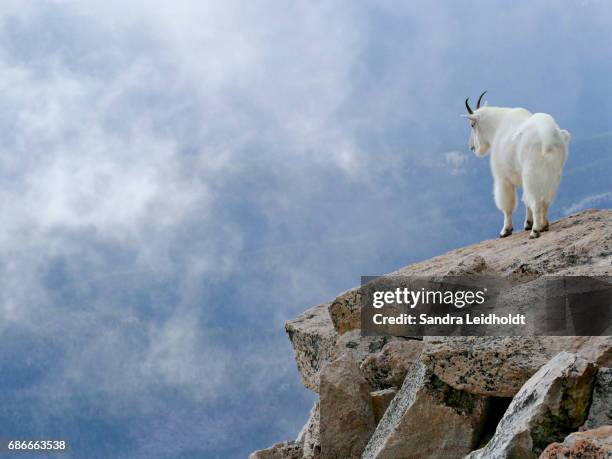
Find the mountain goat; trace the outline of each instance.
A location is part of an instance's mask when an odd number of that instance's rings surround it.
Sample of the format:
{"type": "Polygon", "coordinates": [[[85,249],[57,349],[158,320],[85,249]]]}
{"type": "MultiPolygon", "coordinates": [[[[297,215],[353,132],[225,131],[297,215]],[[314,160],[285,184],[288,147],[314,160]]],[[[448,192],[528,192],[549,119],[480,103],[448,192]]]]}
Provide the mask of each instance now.
{"type": "Polygon", "coordinates": [[[522,108],[481,107],[481,101],[486,91],[480,95],[475,111],[469,106],[469,98],[464,101],[468,114],[463,116],[470,120],[471,132],[469,140],[469,149],[481,158],[491,151],[490,163],[494,181],[494,196],[496,205],[504,213],[504,223],[499,237],[509,236],[513,231],[512,214],[516,206],[516,187],[523,186],[523,200],[526,207],[525,230],[531,230],[529,238],[538,238],[542,231],[547,231],[549,226],[547,214],[558,188],[560,182],[562,169],[567,156],[567,147],[570,137],[569,132],[559,128],[552,116],[542,113],[533,114],[522,108]]]}

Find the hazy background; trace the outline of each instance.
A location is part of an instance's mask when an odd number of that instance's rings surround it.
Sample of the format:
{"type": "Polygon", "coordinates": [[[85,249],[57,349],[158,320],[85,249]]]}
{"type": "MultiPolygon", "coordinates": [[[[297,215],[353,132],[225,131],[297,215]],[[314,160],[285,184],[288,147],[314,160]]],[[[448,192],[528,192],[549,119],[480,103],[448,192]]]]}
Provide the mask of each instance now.
{"type": "Polygon", "coordinates": [[[61,437],[72,443],[72,458],[244,458],[251,451],[297,435],[315,396],[301,386],[283,322],[357,284],[361,275],[378,275],[453,248],[497,235],[503,219],[493,205],[488,161],[468,155],[463,100],[488,88],[489,104],[519,106],[550,113],[574,136],[560,193],[551,211],[553,219],[589,207],[611,207],[612,93],[609,89],[612,66],[612,3],[603,1],[419,2],[103,1],[2,1],[0,14],[0,437],[61,437]]]}

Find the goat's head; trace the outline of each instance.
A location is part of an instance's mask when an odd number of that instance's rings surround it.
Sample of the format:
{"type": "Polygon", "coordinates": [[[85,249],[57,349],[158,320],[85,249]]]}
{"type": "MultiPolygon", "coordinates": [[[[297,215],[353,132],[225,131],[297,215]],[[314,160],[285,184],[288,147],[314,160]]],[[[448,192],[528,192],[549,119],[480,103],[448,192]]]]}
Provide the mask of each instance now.
{"type": "Polygon", "coordinates": [[[468,114],[463,116],[470,122],[471,128],[471,132],[468,145],[471,151],[475,153],[478,156],[483,156],[487,154],[490,148],[489,142],[484,134],[482,126],[480,122],[482,117],[481,106],[481,102],[483,97],[487,91],[484,91],[477,100],[476,110],[472,109],[469,104],[469,98],[465,99],[465,104],[468,114]]]}

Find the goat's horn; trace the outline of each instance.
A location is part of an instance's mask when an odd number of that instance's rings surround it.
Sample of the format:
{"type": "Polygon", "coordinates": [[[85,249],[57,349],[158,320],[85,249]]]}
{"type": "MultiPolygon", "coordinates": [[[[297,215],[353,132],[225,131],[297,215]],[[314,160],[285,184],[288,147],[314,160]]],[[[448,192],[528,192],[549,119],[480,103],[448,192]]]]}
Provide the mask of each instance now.
{"type": "Polygon", "coordinates": [[[465,101],[465,105],[469,114],[472,115],[473,113],[473,111],[469,105],[468,100],[469,102],[469,96],[465,101]]]}
{"type": "Polygon", "coordinates": [[[481,101],[483,97],[486,93],[487,91],[485,90],[480,96],[477,102],[477,109],[479,109],[481,104],[481,101]]]}

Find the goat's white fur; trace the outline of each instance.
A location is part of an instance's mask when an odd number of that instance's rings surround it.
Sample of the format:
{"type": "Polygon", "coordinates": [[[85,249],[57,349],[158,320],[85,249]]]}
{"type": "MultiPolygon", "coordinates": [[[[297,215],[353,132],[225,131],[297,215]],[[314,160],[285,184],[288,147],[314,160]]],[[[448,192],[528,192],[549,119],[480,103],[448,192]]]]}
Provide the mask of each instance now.
{"type": "Polygon", "coordinates": [[[560,181],[563,166],[567,157],[567,147],[570,137],[569,132],[559,128],[552,116],[542,113],[533,114],[522,108],[505,108],[484,106],[465,116],[469,119],[472,127],[469,143],[470,149],[478,156],[482,157],[491,152],[490,164],[494,180],[494,196],[496,205],[504,213],[504,223],[499,237],[505,237],[512,233],[512,214],[516,207],[516,187],[523,186],[523,200],[526,206],[525,229],[531,229],[530,238],[535,238],[548,229],[548,209],[556,194],[560,181]]]}

